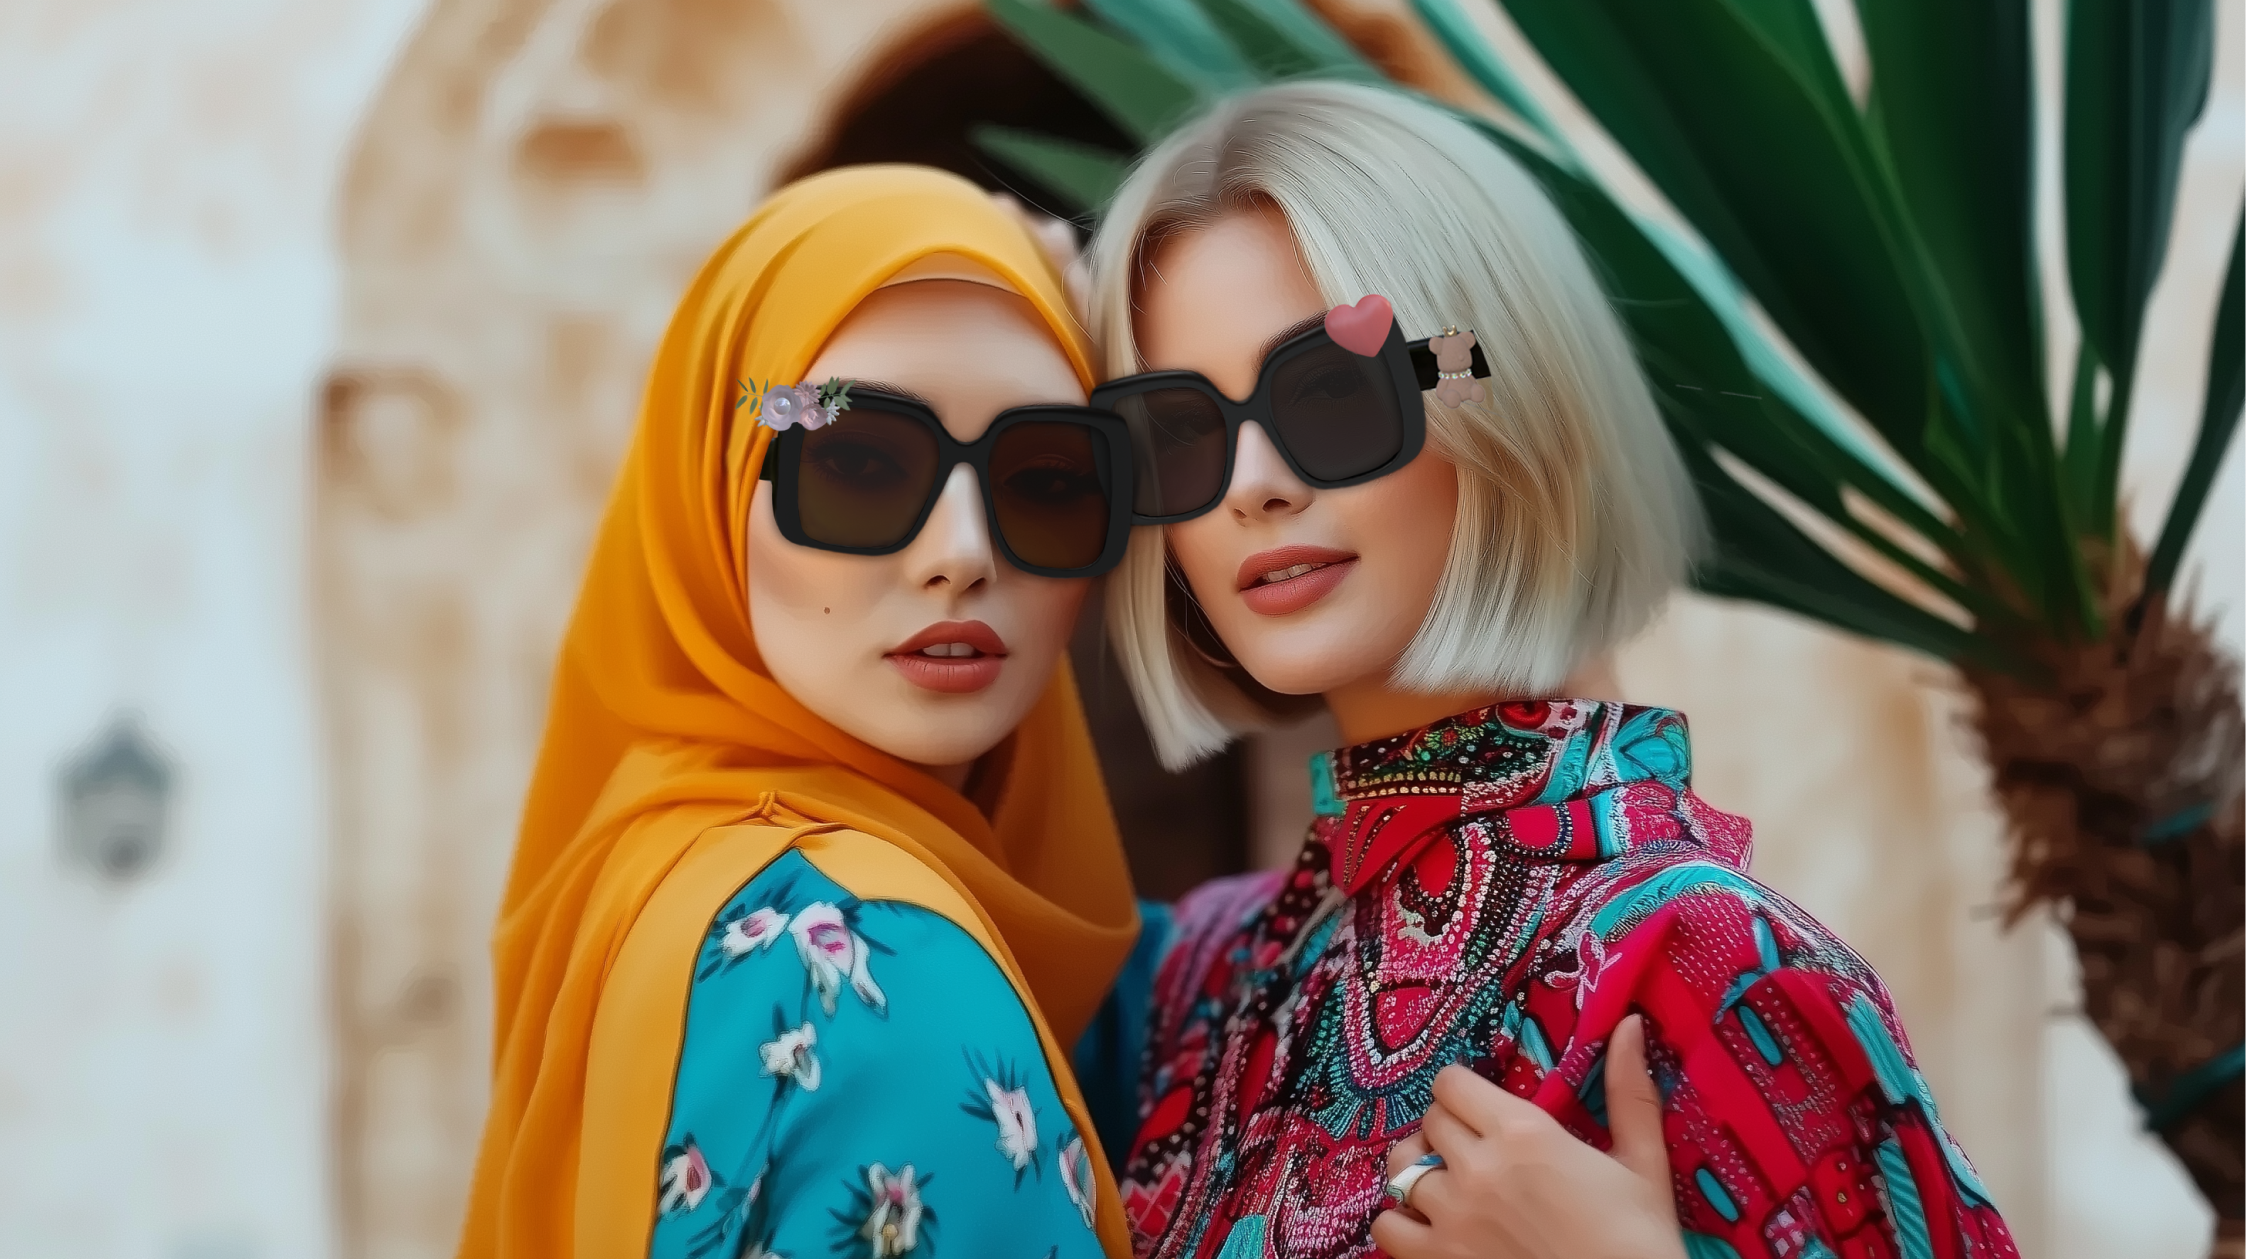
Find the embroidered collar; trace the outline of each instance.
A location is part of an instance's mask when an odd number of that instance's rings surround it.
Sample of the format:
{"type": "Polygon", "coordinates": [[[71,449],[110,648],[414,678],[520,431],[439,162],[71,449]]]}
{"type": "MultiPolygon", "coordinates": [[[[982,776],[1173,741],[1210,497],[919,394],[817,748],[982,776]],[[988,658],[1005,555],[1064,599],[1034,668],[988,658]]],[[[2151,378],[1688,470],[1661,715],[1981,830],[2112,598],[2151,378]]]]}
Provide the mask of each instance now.
{"type": "Polygon", "coordinates": [[[1596,861],[1616,856],[1633,845],[1677,833],[1669,814],[1690,781],[1690,753],[1685,718],[1675,711],[1605,702],[1569,700],[1503,704],[1460,714],[1411,732],[1313,756],[1310,764],[1315,806],[1332,849],[1334,883],[1351,895],[1407,860],[1445,826],[1467,820],[1486,827],[1491,841],[1533,858],[1596,861]]]}

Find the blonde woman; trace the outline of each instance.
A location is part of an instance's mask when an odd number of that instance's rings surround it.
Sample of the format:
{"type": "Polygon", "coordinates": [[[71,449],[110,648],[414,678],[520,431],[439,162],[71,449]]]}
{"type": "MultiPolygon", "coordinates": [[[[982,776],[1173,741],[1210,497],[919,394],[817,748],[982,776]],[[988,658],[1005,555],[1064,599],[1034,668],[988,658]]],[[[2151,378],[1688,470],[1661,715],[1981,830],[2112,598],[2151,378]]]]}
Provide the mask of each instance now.
{"type": "Polygon", "coordinates": [[[1352,745],[1313,761],[1317,822],[1291,871],[1208,886],[1185,900],[1156,981],[1136,1133],[1121,1188],[1141,1256],[1448,1254],[1425,1229],[1508,1190],[1500,1085],[1587,1142],[1609,1142],[1604,1077],[1627,1016],[1642,1017],[1686,1251],[1696,1256],[2011,1255],[2013,1243],[1963,1155],[1943,1130],[1883,987],[1865,963],[1801,910],[1746,876],[1749,826],[1693,795],[1684,717],[1618,702],[1594,664],[1649,619],[1689,568],[1701,530],[1691,490],[1619,325],[1563,221],[1520,167],[1465,125],[1431,106],[1370,86],[1299,83],[1234,98],[1158,147],[1123,187],[1091,247],[1092,321],[1114,378],[1092,396],[1131,426],[1137,531],[1110,590],[1111,634],[1161,755],[1181,765],[1314,696],[1352,745]],[[1384,1196],[1413,1208],[1374,1220],[1384,1196]]]}

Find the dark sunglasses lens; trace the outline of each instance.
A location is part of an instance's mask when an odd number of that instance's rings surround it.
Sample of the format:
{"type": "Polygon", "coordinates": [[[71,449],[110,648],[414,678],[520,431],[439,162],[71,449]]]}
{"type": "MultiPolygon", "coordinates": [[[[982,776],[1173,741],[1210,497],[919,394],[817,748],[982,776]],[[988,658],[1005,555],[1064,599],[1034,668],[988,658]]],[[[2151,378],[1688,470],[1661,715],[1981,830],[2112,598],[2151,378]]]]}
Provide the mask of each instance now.
{"type": "Polygon", "coordinates": [[[836,422],[805,434],[798,467],[797,488],[798,517],[804,534],[818,544],[850,548],[887,548],[904,542],[933,493],[939,451],[935,434],[919,418],[862,405],[844,411],[836,422]]]}
{"type": "Polygon", "coordinates": [[[1197,510],[1215,501],[1222,494],[1226,455],[1226,433],[1223,413],[1214,399],[1193,388],[1156,388],[1127,395],[1109,404],[1126,422],[1132,441],[1136,471],[1133,510],[1143,516],[1167,517],[1197,510]]]}
{"type": "Polygon", "coordinates": [[[1110,482],[1095,431],[1081,424],[1057,421],[1027,420],[1007,426],[992,444],[989,465],[992,497],[1000,530],[1011,552],[1026,564],[1053,569],[1081,569],[1095,564],[1106,549],[1111,516],[1110,482]]]}
{"type": "Polygon", "coordinates": [[[1404,424],[1387,356],[1362,357],[1328,341],[1284,360],[1272,374],[1270,398],[1275,434],[1305,473],[1315,481],[1341,481],[1375,471],[1396,457],[1404,441],[1404,424]]]}

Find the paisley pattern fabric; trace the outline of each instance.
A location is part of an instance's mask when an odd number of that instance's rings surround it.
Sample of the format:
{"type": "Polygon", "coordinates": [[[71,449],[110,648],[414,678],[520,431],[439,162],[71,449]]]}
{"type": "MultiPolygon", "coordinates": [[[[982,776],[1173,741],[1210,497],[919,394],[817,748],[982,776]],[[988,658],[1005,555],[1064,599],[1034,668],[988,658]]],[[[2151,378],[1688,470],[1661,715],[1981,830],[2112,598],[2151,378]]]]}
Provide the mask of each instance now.
{"type": "Polygon", "coordinates": [[[950,920],[917,905],[858,899],[792,851],[754,877],[712,921],[697,963],[666,1141],[655,1175],[660,1194],[650,1250],[655,1259],[769,1259],[1021,1256],[1028,1259],[1102,1255],[1092,1224],[1097,1180],[1086,1148],[1059,1100],[1040,1042],[1013,987],[982,947],[950,920]]]}
{"type": "Polygon", "coordinates": [[[1692,795],[1685,719],[1670,711],[1586,702],[1503,705],[1313,759],[1318,818],[1293,870],[1206,885],[1177,906],[1174,943],[1159,974],[1139,1097],[1141,1125],[1125,1167],[1124,1203],[1141,1257],[1366,1256],[1389,1146],[1417,1128],[1439,1069],[1459,1061],[1545,1108],[1579,1137],[1605,1148],[1603,1056],[1609,1031],[1631,1011],[1646,1016],[1651,1064],[1662,1093],[1681,1224],[1694,1259],[1905,1256],[1909,1259],[1997,1259],[2018,1253],[1968,1161],[1943,1129],[1882,985],[1865,963],[1799,908],[1745,876],[1750,828],[1692,795]]]}

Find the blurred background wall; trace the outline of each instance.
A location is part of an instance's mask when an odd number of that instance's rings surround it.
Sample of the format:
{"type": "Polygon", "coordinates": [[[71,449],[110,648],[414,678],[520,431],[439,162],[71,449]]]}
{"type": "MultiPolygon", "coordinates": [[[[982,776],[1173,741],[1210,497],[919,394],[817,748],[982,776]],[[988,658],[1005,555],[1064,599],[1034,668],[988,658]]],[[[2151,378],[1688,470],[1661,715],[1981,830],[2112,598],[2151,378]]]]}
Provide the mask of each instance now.
{"type": "MultiPolygon", "coordinates": [[[[961,143],[965,123],[997,120],[1108,141],[1106,126],[961,3],[932,0],[16,0],[0,9],[0,1255],[212,1259],[448,1255],[484,1100],[489,1016],[484,945],[539,727],[551,658],[654,342],[690,272],[768,189],[792,175],[854,160],[928,160],[1038,199],[961,143]],[[86,802],[145,812],[145,846],[90,852],[70,840],[86,802]]],[[[2197,1256],[2208,1225],[2182,1175],[2134,1127],[2117,1069],[2072,1008],[2068,951],[2041,921],[2000,929],[2000,835],[1954,690],[1939,667],[1763,612],[1687,597],[1621,661],[1631,698],[1677,705],[1694,719],[1702,793],[1758,823],[1757,873],[1833,924],[1883,970],[1946,1110],[2031,1256],[2197,1256]]],[[[1158,774],[1090,623],[1077,651],[1143,889],[1167,895],[1209,874],[1290,856],[1306,812],[1301,757],[1331,739],[1318,723],[1268,736],[1184,777],[1158,774]],[[1178,795],[1205,802],[1199,832],[1151,825],[1178,795]]],[[[2212,305],[2241,178],[2241,0],[2220,2],[2216,93],[2187,157],[2181,222],[2154,309],[2130,475],[2148,529],[2182,465],[2203,366],[2195,327],[2212,305]]],[[[1396,76],[1467,104],[1472,96],[1395,0],[1314,4],[1396,76]]],[[[2201,600],[2238,648],[2242,583],[2240,461],[2235,448],[2193,555],[2201,600]]],[[[1843,1],[1823,4],[1844,61],[1859,66],[1843,1]]],[[[2054,44],[2057,4],[2044,0],[2039,33],[2054,44]]]]}

